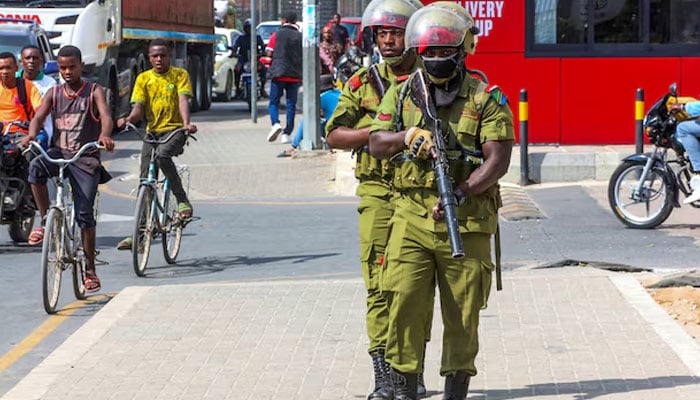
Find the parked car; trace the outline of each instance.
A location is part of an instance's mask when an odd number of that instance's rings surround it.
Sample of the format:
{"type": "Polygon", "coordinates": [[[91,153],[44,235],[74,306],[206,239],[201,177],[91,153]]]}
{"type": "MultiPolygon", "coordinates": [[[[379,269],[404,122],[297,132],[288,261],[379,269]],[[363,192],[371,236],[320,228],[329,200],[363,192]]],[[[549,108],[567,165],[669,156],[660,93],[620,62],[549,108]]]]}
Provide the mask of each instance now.
{"type": "Polygon", "coordinates": [[[258,24],[256,28],[256,32],[263,40],[266,47],[270,39],[271,35],[279,29],[281,25],[281,21],[265,21],[258,24]]]}
{"type": "Polygon", "coordinates": [[[222,101],[231,101],[235,91],[235,67],[238,61],[237,57],[232,52],[232,47],[236,40],[242,33],[236,29],[215,28],[215,34],[217,38],[215,62],[212,89],[214,97],[222,101]]]}
{"type": "Polygon", "coordinates": [[[38,47],[44,55],[45,63],[44,72],[48,74],[56,74],[58,69],[49,35],[36,21],[11,18],[0,18],[0,52],[9,52],[16,55],[19,60],[21,49],[27,45],[34,45],[38,47]]]}

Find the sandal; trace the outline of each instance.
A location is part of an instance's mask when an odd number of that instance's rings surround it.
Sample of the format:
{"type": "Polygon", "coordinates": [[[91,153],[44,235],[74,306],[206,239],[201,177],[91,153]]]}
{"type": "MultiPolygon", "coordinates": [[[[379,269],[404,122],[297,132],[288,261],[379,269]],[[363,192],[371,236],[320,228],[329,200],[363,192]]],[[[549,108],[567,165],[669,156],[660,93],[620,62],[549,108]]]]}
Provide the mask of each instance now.
{"type": "Polygon", "coordinates": [[[42,243],[43,241],[45,230],[44,232],[44,227],[37,227],[32,230],[28,238],[28,244],[31,245],[38,245],[42,243]]]}
{"type": "Polygon", "coordinates": [[[117,250],[131,250],[133,245],[133,238],[131,237],[126,237],[118,243],[117,248],[117,250]]]}
{"type": "Polygon", "coordinates": [[[182,202],[178,204],[178,212],[180,216],[180,218],[185,219],[190,219],[192,216],[192,206],[187,202],[182,202]]]}
{"type": "Polygon", "coordinates": [[[95,273],[86,271],[84,280],[84,284],[86,292],[91,293],[101,290],[101,283],[99,279],[95,273]]]}

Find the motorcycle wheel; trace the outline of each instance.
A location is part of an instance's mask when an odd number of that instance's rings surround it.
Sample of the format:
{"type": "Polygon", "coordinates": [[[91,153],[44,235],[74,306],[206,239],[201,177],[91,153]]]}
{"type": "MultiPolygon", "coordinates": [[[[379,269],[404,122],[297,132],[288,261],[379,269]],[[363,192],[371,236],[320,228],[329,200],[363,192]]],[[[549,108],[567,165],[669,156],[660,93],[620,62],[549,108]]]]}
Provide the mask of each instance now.
{"type": "Polygon", "coordinates": [[[26,243],[33,227],[35,218],[35,213],[32,212],[31,215],[28,213],[23,214],[19,212],[12,220],[8,228],[8,232],[10,237],[14,242],[21,243],[26,243]]]}
{"type": "Polygon", "coordinates": [[[639,161],[624,161],[613,173],[610,179],[608,189],[608,200],[614,215],[626,226],[637,229],[649,229],[654,228],[664,222],[670,215],[673,209],[672,196],[669,190],[670,184],[666,182],[667,176],[660,170],[652,167],[645,179],[640,193],[635,194],[635,190],[646,163],[639,161]]]}

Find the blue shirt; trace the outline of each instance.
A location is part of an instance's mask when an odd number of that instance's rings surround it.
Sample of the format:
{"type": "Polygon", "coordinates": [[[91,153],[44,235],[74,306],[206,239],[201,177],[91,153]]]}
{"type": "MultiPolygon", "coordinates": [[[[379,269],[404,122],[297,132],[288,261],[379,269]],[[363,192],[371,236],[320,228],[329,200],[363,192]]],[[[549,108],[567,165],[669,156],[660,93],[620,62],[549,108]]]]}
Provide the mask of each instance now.
{"type": "Polygon", "coordinates": [[[700,101],[686,103],[685,110],[691,117],[695,117],[700,116],[700,101]]]}

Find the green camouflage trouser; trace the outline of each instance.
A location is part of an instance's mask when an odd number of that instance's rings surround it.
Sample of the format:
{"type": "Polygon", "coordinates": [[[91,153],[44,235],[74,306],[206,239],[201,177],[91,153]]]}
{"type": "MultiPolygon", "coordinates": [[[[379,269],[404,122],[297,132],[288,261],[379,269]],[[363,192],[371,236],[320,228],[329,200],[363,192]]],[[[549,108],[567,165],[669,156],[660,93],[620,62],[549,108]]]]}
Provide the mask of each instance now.
{"type": "Polygon", "coordinates": [[[367,308],[366,319],[367,331],[370,343],[369,352],[385,351],[386,345],[388,322],[388,313],[387,302],[380,292],[380,275],[383,267],[380,263],[384,256],[388,235],[388,225],[393,212],[393,206],[389,200],[370,196],[363,196],[358,207],[359,219],[360,253],[363,277],[367,291],[367,308]]]}
{"type": "Polygon", "coordinates": [[[475,359],[478,351],[478,334],[479,312],[486,304],[490,290],[493,265],[490,252],[490,233],[462,233],[466,257],[456,260],[452,258],[449,240],[446,232],[432,232],[419,226],[425,218],[405,211],[400,214],[394,214],[391,221],[391,233],[387,248],[387,264],[384,271],[382,289],[390,295],[389,325],[387,339],[386,360],[394,368],[405,373],[417,373],[422,371],[421,360],[426,340],[426,326],[431,318],[436,281],[440,292],[441,313],[444,326],[443,349],[440,372],[442,376],[450,375],[459,370],[466,370],[469,375],[476,375],[475,359]]]}

